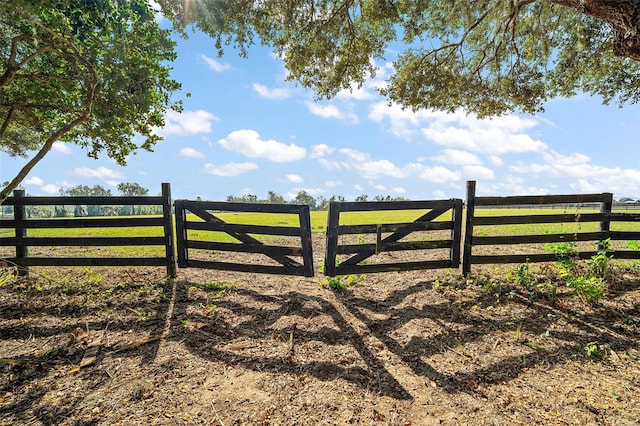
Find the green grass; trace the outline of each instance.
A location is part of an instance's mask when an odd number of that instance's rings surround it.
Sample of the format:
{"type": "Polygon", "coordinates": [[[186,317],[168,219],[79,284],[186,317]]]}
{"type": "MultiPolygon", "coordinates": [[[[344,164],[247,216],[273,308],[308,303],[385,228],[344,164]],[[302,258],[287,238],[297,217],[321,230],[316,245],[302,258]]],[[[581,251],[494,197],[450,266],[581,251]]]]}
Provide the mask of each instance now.
{"type": "MultiPolygon", "coordinates": [[[[597,231],[598,223],[584,223],[569,222],[558,224],[540,224],[477,226],[473,234],[487,236],[512,235],[549,234],[597,231]]],[[[57,236],[74,237],[127,237],[160,236],[164,233],[162,227],[135,227],[131,228],[81,228],[59,229],[33,229],[28,231],[28,236],[39,237],[53,237],[57,236]]],[[[340,214],[340,225],[359,224],[399,223],[411,222],[424,214],[427,210],[401,210],[397,211],[349,212],[340,214]]],[[[219,213],[218,217],[228,223],[239,224],[255,224],[271,226],[290,226],[294,227],[299,225],[298,214],[252,213],[219,213]]],[[[109,255],[132,256],[157,256],[163,253],[163,247],[108,247],[102,248],[94,247],[84,251],[88,255],[105,256],[109,255]]],[[[500,216],[542,214],[574,213],[575,209],[564,210],[560,209],[476,209],[476,216],[500,216]]],[[[238,242],[226,233],[204,231],[189,231],[189,239],[228,242],[238,242]]],[[[312,233],[324,233],[327,225],[327,211],[311,211],[312,233]]],[[[640,232],[640,222],[615,222],[611,224],[611,230],[620,230],[640,232]]],[[[13,237],[13,230],[0,229],[0,237],[13,237]]],[[[441,216],[437,220],[450,220],[450,212],[441,216]]],[[[194,215],[189,215],[187,220],[194,221],[202,220],[194,215]]],[[[578,213],[594,213],[598,211],[582,209],[578,213]]],[[[264,240],[266,236],[255,236],[264,240]]]]}

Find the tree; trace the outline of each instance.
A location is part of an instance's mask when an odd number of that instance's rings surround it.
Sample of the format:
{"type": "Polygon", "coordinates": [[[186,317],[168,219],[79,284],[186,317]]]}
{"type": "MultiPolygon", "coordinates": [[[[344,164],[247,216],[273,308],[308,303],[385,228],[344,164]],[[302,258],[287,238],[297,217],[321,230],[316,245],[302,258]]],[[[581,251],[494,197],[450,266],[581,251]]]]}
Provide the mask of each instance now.
{"type": "Polygon", "coordinates": [[[453,111],[461,108],[482,117],[497,115],[512,111],[534,113],[542,111],[545,100],[558,96],[571,97],[580,91],[601,96],[604,102],[633,103],[640,100],[640,2],[633,0],[460,0],[434,1],[397,0],[325,1],[301,0],[214,0],[193,2],[189,0],[159,0],[165,13],[181,28],[192,23],[213,37],[220,55],[228,44],[238,47],[244,56],[256,37],[262,43],[271,45],[285,62],[289,79],[314,90],[320,99],[334,96],[338,91],[359,85],[376,72],[377,66],[371,59],[384,59],[389,50],[400,51],[393,64],[395,71],[381,92],[391,101],[413,109],[423,108],[453,111]]]}
{"type": "Polygon", "coordinates": [[[163,116],[168,108],[180,111],[180,103],[173,102],[169,96],[181,86],[170,78],[168,62],[175,58],[174,43],[170,38],[170,31],[160,29],[147,0],[40,0],[7,0],[0,6],[0,149],[12,156],[27,156],[35,152],[13,180],[0,191],[0,203],[50,150],[55,142],[73,142],[86,149],[89,157],[96,158],[102,151],[120,164],[125,164],[126,156],[138,148],[150,150],[159,139],[152,128],[164,125],[163,116]],[[142,136],[142,143],[136,145],[133,138],[136,134],[142,136]]]}
{"type": "Polygon", "coordinates": [[[270,204],[285,204],[286,202],[283,196],[274,192],[275,191],[268,191],[267,199],[266,202],[270,204]]]}
{"type": "MultiPolygon", "coordinates": [[[[137,183],[119,183],[117,186],[118,191],[124,196],[146,196],[149,191],[137,183]]],[[[135,206],[131,205],[129,210],[131,215],[135,215],[135,206]]],[[[124,212],[125,207],[124,205],[121,210],[121,214],[128,214],[124,212]]]]}
{"type": "Polygon", "coordinates": [[[315,210],[316,208],[316,201],[314,197],[305,191],[304,190],[300,190],[292,201],[293,204],[305,205],[309,205],[310,210],[315,210]]]}
{"type": "MultiPolygon", "coordinates": [[[[106,189],[98,184],[91,187],[87,185],[78,185],[68,189],[60,189],[59,194],[65,196],[80,197],[95,196],[108,197],[112,196],[111,190],[106,189]]],[[[85,207],[78,205],[74,209],[74,217],[89,216],[103,216],[112,209],[108,206],[98,205],[89,205],[85,207]]]]}

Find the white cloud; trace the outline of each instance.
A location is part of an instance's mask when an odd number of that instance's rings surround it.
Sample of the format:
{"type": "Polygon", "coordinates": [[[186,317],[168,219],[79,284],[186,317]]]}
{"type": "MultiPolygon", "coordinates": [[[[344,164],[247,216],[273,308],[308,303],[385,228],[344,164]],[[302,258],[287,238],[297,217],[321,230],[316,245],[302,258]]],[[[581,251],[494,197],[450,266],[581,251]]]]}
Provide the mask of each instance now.
{"type": "Polygon", "coordinates": [[[400,138],[407,140],[411,140],[414,136],[419,135],[419,124],[430,119],[434,114],[425,110],[420,110],[415,112],[407,109],[403,109],[400,105],[396,104],[389,105],[384,101],[373,104],[370,108],[368,118],[376,122],[382,122],[388,119],[390,123],[392,134],[400,138]]]}
{"type": "Polygon", "coordinates": [[[123,179],[124,175],[121,173],[105,167],[98,167],[97,169],[93,169],[85,167],[81,168],[76,168],[72,171],[72,175],[83,177],[92,178],[96,178],[104,180],[115,179],[123,179]]]}
{"type": "Polygon", "coordinates": [[[563,155],[553,150],[543,153],[543,162],[533,163],[520,163],[510,167],[511,171],[517,173],[535,174],[546,178],[565,179],[569,180],[569,185],[577,191],[582,192],[613,192],[618,195],[635,197],[640,196],[640,169],[624,169],[617,167],[612,168],[592,164],[589,157],[581,153],[574,153],[567,155],[563,155]]]}
{"type": "Polygon", "coordinates": [[[431,158],[434,160],[449,164],[456,165],[479,165],[482,163],[479,157],[467,151],[451,149],[443,149],[438,156],[431,158]]]}
{"type": "Polygon", "coordinates": [[[342,168],[342,167],[338,161],[331,161],[324,158],[321,158],[317,160],[319,163],[329,170],[337,170],[342,168]]]}
{"type": "Polygon", "coordinates": [[[69,154],[73,151],[72,150],[67,143],[61,142],[54,142],[52,146],[51,150],[60,153],[65,154],[69,154]]]}
{"type": "Polygon", "coordinates": [[[494,171],[486,167],[477,165],[467,165],[463,167],[462,172],[464,178],[470,180],[491,180],[495,179],[495,175],[494,171]]]}
{"type": "Polygon", "coordinates": [[[299,183],[303,182],[303,178],[300,176],[296,174],[287,174],[286,177],[289,182],[294,183],[299,183]]]}
{"type": "Polygon", "coordinates": [[[509,175],[504,179],[491,183],[485,183],[482,185],[478,186],[477,191],[480,194],[493,196],[498,195],[511,195],[515,194],[522,195],[546,195],[550,193],[547,189],[525,184],[525,180],[519,176],[509,175]]]}
{"type": "Polygon", "coordinates": [[[248,172],[254,170],[259,169],[257,165],[253,163],[235,163],[231,163],[221,164],[222,165],[206,164],[205,167],[205,171],[210,174],[218,176],[227,177],[231,177],[240,175],[248,172]]]}
{"type": "Polygon", "coordinates": [[[541,152],[547,149],[547,145],[540,141],[534,139],[524,132],[535,126],[537,122],[531,119],[524,119],[514,115],[503,116],[491,119],[479,119],[474,116],[465,114],[461,112],[450,114],[437,113],[434,120],[420,130],[423,136],[439,145],[494,155],[499,155],[507,153],[541,152]]]}
{"type": "Polygon", "coordinates": [[[372,187],[378,191],[386,191],[386,187],[383,185],[377,184],[379,185],[375,185],[372,187]]]}
{"type": "Polygon", "coordinates": [[[442,166],[427,166],[415,163],[406,167],[411,170],[412,174],[422,180],[440,184],[454,184],[459,182],[462,178],[460,173],[448,169],[442,166]]]}
{"type": "MultiPolygon", "coordinates": [[[[44,192],[48,194],[58,194],[61,188],[61,186],[57,184],[45,184],[43,179],[36,176],[27,179],[23,182],[28,185],[32,185],[38,187],[39,190],[44,192]]],[[[63,184],[69,185],[69,182],[63,182],[63,184]]]]}
{"type": "Polygon", "coordinates": [[[358,116],[351,112],[345,112],[335,105],[334,104],[320,105],[314,102],[306,101],[305,104],[310,112],[314,115],[324,118],[334,118],[340,120],[348,121],[354,123],[358,123],[359,121],[358,116]]]}
{"type": "Polygon", "coordinates": [[[391,189],[392,192],[396,194],[401,195],[406,194],[407,190],[401,187],[395,187],[391,189]]]}
{"type": "Polygon", "coordinates": [[[219,120],[216,116],[204,110],[186,111],[180,113],[170,110],[165,114],[165,123],[164,127],[156,130],[159,135],[164,136],[172,135],[184,136],[202,133],[212,133],[212,122],[219,120]]]}
{"type": "Polygon", "coordinates": [[[37,186],[42,186],[44,185],[44,181],[40,178],[35,176],[25,180],[25,184],[27,184],[37,186]]]}
{"type": "Polygon", "coordinates": [[[277,162],[289,162],[299,160],[305,157],[306,153],[305,148],[292,144],[288,145],[274,140],[261,140],[259,133],[253,130],[239,130],[231,132],[225,139],[218,140],[218,143],[225,149],[242,154],[242,155],[253,158],[264,158],[270,161],[277,162]]]}
{"type": "Polygon", "coordinates": [[[490,162],[494,165],[497,166],[502,166],[504,163],[503,159],[501,157],[493,155],[492,155],[488,157],[490,162]]]}
{"type": "Polygon", "coordinates": [[[53,184],[45,184],[40,187],[41,190],[46,193],[51,194],[58,194],[61,188],[59,185],[53,184]]]}
{"type": "Polygon", "coordinates": [[[385,102],[378,102],[371,106],[368,118],[374,121],[383,123],[388,121],[391,133],[406,140],[412,140],[420,135],[426,139],[450,149],[459,149],[472,152],[480,152],[495,156],[510,152],[516,153],[529,152],[541,152],[547,149],[547,145],[529,136],[526,132],[537,125],[537,120],[527,119],[514,115],[509,115],[488,119],[478,119],[474,114],[467,114],[463,111],[448,113],[441,111],[420,110],[416,111],[405,109],[396,104],[389,105],[385,102]]]}
{"type": "Polygon", "coordinates": [[[339,181],[329,181],[325,182],[325,186],[330,187],[337,187],[342,186],[343,183],[342,182],[338,180],[339,181]]]}
{"type": "Polygon", "coordinates": [[[319,144],[317,145],[313,145],[311,148],[310,158],[321,158],[325,156],[334,152],[335,150],[336,149],[332,148],[325,144],[319,144]]]}
{"type": "Polygon", "coordinates": [[[344,89],[340,91],[336,94],[336,98],[347,101],[350,100],[356,100],[358,101],[373,99],[376,95],[367,89],[367,85],[363,85],[359,88],[357,83],[352,83],[349,89],[344,89]]]}
{"type": "Polygon", "coordinates": [[[369,154],[349,149],[342,149],[339,151],[351,160],[342,163],[344,168],[357,170],[362,177],[368,179],[375,179],[384,177],[401,178],[413,177],[435,183],[452,184],[460,181],[462,177],[460,173],[448,169],[442,166],[427,166],[420,163],[411,163],[404,166],[400,167],[388,160],[372,160],[369,154]]]}
{"type": "Polygon", "coordinates": [[[227,63],[222,63],[215,59],[209,57],[201,53],[200,58],[207,64],[210,69],[216,72],[223,72],[229,70],[231,67],[231,65],[227,63]]]}
{"type": "Polygon", "coordinates": [[[434,190],[432,193],[435,198],[438,199],[442,199],[446,198],[446,194],[444,191],[440,190],[434,190]]]}
{"type": "Polygon", "coordinates": [[[276,88],[270,89],[263,85],[258,84],[253,82],[252,86],[254,90],[262,97],[268,99],[277,100],[289,98],[291,96],[291,92],[289,89],[281,88],[276,88]]]}
{"type": "Polygon", "coordinates": [[[184,157],[195,158],[205,158],[205,155],[195,149],[187,147],[185,147],[180,150],[179,154],[184,157]]]}

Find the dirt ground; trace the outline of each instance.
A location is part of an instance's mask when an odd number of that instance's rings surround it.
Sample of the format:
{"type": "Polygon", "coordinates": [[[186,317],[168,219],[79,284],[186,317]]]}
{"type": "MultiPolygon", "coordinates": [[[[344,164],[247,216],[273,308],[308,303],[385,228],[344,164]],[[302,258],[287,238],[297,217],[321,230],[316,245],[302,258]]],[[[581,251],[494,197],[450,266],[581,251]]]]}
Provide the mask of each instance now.
{"type": "MultiPolygon", "coordinates": [[[[586,304],[561,285],[556,294],[541,292],[536,297],[514,282],[511,266],[474,268],[474,275],[466,280],[456,271],[422,271],[370,274],[338,291],[323,285],[324,276],[307,278],[183,269],[176,280],[165,280],[163,268],[34,268],[30,279],[11,280],[0,286],[0,424],[5,425],[396,425],[640,425],[640,267],[617,268],[607,297],[596,304],[586,304]]],[[[538,269],[553,279],[550,265],[538,269]]]]}

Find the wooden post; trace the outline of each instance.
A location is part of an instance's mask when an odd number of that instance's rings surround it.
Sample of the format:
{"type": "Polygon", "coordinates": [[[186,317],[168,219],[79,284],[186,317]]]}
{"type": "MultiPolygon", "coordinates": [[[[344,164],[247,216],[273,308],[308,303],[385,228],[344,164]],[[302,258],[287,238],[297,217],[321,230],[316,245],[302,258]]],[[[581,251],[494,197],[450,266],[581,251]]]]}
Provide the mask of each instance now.
{"type": "Polygon", "coordinates": [[[177,277],[177,272],[175,254],[174,231],[172,217],[172,210],[171,189],[169,183],[161,183],[162,191],[162,196],[163,200],[162,202],[164,225],[165,246],[167,275],[172,278],[177,277]]]}
{"type": "Polygon", "coordinates": [[[338,238],[338,231],[340,212],[340,204],[336,202],[330,202],[327,222],[326,243],[326,251],[324,267],[324,274],[327,276],[332,277],[336,276],[336,262],[338,238]]]}
{"type": "Polygon", "coordinates": [[[303,257],[304,277],[314,277],[313,255],[311,233],[310,208],[309,206],[303,206],[299,214],[299,223],[301,230],[301,241],[303,252],[303,257]]]}
{"type": "Polygon", "coordinates": [[[466,202],[466,217],[462,265],[462,273],[465,277],[470,273],[471,267],[471,262],[473,238],[473,232],[475,209],[476,181],[467,181],[466,202]]]}
{"type": "Polygon", "coordinates": [[[452,244],[450,252],[451,268],[457,268],[460,266],[461,237],[462,231],[462,215],[463,209],[462,204],[462,200],[458,199],[453,200],[452,216],[453,226],[451,232],[451,236],[452,244]]]}
{"type": "MultiPolygon", "coordinates": [[[[609,238],[610,232],[610,226],[611,216],[613,204],[613,193],[604,193],[606,200],[601,203],[600,209],[600,213],[605,216],[605,220],[599,223],[599,232],[607,232],[607,237],[604,239],[609,238]]],[[[606,246],[599,241],[597,245],[597,250],[600,251],[606,250],[606,246]]]]}
{"type": "Polygon", "coordinates": [[[185,211],[184,200],[177,200],[175,203],[176,231],[177,257],[178,266],[181,268],[187,268],[188,258],[186,243],[186,238],[187,236],[185,227],[186,215],[185,211]]]}
{"type": "Polygon", "coordinates": [[[18,266],[18,275],[25,277],[29,275],[29,268],[24,261],[28,256],[28,246],[21,240],[27,237],[27,228],[22,226],[20,223],[26,220],[26,210],[24,202],[26,195],[25,190],[14,190],[13,194],[15,202],[14,205],[14,212],[15,232],[16,244],[15,248],[16,252],[16,263],[18,266]]]}

